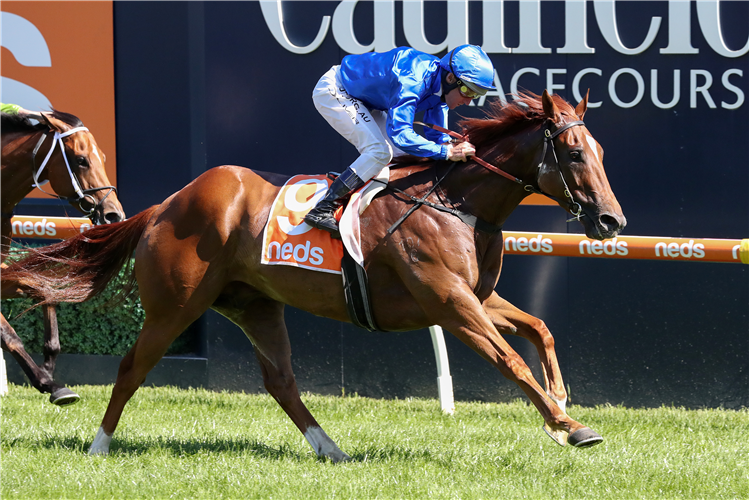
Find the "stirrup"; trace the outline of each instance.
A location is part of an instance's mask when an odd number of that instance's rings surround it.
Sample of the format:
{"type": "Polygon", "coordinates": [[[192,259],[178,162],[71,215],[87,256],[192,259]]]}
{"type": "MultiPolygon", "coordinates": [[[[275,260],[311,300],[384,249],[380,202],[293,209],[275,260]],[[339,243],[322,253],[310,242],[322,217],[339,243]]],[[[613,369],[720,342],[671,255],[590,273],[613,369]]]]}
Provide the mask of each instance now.
{"type": "Polygon", "coordinates": [[[340,230],[334,217],[329,213],[324,212],[319,214],[314,213],[315,208],[304,217],[304,222],[315,228],[331,233],[334,238],[340,239],[340,230]]]}

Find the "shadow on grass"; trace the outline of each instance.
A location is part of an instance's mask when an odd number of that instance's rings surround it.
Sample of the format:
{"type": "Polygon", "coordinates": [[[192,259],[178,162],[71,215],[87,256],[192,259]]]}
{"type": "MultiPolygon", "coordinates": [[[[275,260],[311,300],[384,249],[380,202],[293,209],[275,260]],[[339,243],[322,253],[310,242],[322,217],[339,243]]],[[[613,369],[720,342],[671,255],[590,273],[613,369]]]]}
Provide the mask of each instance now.
{"type": "MultiPolygon", "coordinates": [[[[116,438],[112,441],[110,448],[110,455],[129,455],[133,456],[144,455],[157,449],[161,449],[174,456],[190,456],[202,453],[249,453],[263,459],[274,460],[290,459],[300,461],[306,458],[304,454],[300,454],[285,444],[278,447],[271,447],[260,441],[251,439],[232,439],[214,438],[202,440],[198,439],[182,439],[161,437],[140,439],[125,437],[120,439],[116,438]]],[[[4,448],[9,449],[16,447],[29,449],[40,448],[59,450],[67,450],[73,452],[86,453],[94,440],[75,437],[46,437],[35,441],[23,438],[16,438],[4,439],[4,448]]]]}
{"type": "MultiPolygon", "coordinates": [[[[124,455],[129,456],[138,456],[147,454],[156,450],[163,450],[176,457],[187,457],[204,453],[222,453],[237,454],[248,453],[265,460],[292,460],[301,462],[312,458],[311,453],[299,453],[286,444],[276,447],[269,446],[260,441],[248,438],[230,439],[221,438],[193,439],[183,439],[162,437],[148,438],[131,438],[126,436],[120,439],[115,438],[110,445],[110,456],[124,455]]],[[[451,459],[426,449],[417,449],[399,446],[386,445],[378,447],[371,446],[348,453],[354,462],[409,462],[416,461],[443,464],[451,459]]],[[[42,448],[86,454],[93,440],[76,437],[48,437],[33,441],[25,438],[16,438],[4,439],[5,449],[20,448],[30,449],[42,448]]],[[[328,459],[318,457],[322,462],[328,459]]]]}

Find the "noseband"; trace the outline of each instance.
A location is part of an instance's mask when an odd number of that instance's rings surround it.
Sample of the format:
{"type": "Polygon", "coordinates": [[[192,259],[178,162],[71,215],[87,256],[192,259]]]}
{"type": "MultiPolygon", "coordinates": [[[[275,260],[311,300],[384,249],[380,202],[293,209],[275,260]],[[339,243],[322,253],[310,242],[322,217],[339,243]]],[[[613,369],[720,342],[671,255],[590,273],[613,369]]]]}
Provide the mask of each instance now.
{"type": "MultiPolygon", "coordinates": [[[[554,139],[566,130],[576,126],[584,126],[584,121],[573,121],[566,124],[553,132],[547,127],[544,131],[544,136],[543,151],[541,156],[541,160],[537,167],[537,179],[545,160],[549,144],[564,187],[565,202],[571,214],[575,217],[567,221],[578,220],[585,215],[582,211],[581,205],[575,201],[566,182],[563,171],[559,163],[555,148],[554,139]]],[[[562,200],[549,194],[544,192],[540,189],[502,170],[479,157],[475,156],[470,158],[480,165],[518,184],[522,185],[526,191],[542,195],[556,202],[561,204],[562,200]]],[[[414,123],[434,129],[438,131],[449,135],[461,141],[467,141],[467,137],[437,125],[424,123],[415,121],[414,123]]]]}
{"type": "Polygon", "coordinates": [[[35,167],[36,163],[36,156],[41,146],[47,138],[47,133],[43,133],[33,150],[32,155],[32,164],[33,186],[45,193],[56,198],[67,201],[69,204],[78,203],[79,208],[81,208],[81,202],[86,199],[90,200],[93,208],[84,214],[95,223],[96,214],[103,204],[106,199],[113,191],[117,193],[116,187],[112,186],[104,186],[87,189],[82,189],[80,182],[70,167],[64,144],[62,139],[77,132],[89,131],[87,127],[77,127],[62,133],[55,131],[51,146],[38,171],[35,167]],[[60,196],[43,190],[38,180],[42,172],[47,165],[58,143],[71,181],[71,184],[76,194],[75,196],[67,197],[60,196]],[[92,193],[105,189],[109,190],[103,198],[97,203],[92,193]]]}

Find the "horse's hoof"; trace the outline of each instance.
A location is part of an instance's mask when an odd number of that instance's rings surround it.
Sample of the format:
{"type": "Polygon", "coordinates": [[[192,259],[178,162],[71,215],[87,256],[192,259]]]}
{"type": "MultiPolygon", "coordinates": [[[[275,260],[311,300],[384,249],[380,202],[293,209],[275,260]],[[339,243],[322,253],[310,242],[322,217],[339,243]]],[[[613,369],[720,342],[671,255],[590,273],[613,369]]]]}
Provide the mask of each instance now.
{"type": "Polygon", "coordinates": [[[581,448],[590,447],[598,444],[603,441],[604,438],[588,427],[584,427],[571,434],[568,439],[568,443],[576,447],[581,448]]]}
{"type": "Polygon", "coordinates": [[[80,397],[79,395],[67,388],[64,387],[53,391],[50,397],[50,402],[56,405],[61,406],[65,406],[73,404],[79,401],[80,397]]]}
{"type": "Polygon", "coordinates": [[[334,463],[348,462],[352,460],[350,456],[341,450],[337,450],[337,452],[328,454],[327,457],[334,463]]]}

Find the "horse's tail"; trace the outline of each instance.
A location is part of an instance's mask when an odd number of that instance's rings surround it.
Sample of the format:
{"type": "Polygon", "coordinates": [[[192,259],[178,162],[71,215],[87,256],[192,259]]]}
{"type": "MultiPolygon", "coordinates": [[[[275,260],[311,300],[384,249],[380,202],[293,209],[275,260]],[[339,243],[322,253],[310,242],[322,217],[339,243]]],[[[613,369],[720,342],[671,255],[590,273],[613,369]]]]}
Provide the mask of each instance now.
{"type": "MultiPolygon", "coordinates": [[[[39,303],[34,306],[66,302],[83,302],[102,292],[106,286],[130,260],[132,254],[158,205],[156,205],[122,222],[95,226],[73,237],[50,246],[26,249],[24,257],[3,269],[3,280],[11,280],[21,285],[30,297],[39,303]]],[[[127,273],[124,294],[131,290],[135,283],[134,270],[130,265],[127,273]]]]}

